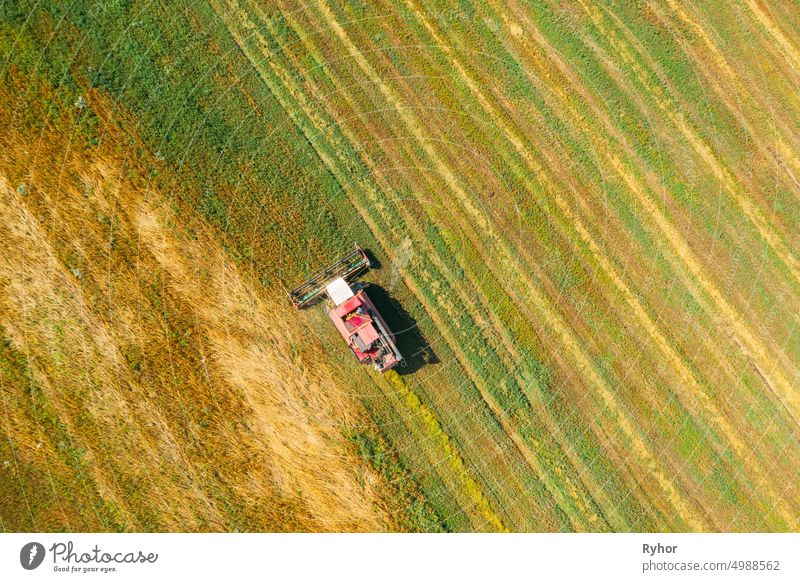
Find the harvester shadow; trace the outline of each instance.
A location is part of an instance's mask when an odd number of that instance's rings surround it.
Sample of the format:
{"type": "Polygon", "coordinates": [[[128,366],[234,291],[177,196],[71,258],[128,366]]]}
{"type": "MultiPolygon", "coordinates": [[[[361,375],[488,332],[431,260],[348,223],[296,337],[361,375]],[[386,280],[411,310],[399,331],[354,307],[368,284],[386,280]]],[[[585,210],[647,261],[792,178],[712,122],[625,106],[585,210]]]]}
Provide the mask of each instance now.
{"type": "Polygon", "coordinates": [[[381,269],[382,265],[380,261],[375,254],[368,249],[364,249],[364,252],[369,260],[370,264],[370,268],[373,270],[377,270],[381,269]]]}
{"type": "Polygon", "coordinates": [[[391,330],[395,334],[397,347],[404,358],[404,365],[397,366],[396,371],[401,375],[412,374],[426,365],[436,364],[440,361],[429,344],[423,336],[414,318],[381,286],[371,283],[365,286],[367,293],[374,303],[391,330]]]}

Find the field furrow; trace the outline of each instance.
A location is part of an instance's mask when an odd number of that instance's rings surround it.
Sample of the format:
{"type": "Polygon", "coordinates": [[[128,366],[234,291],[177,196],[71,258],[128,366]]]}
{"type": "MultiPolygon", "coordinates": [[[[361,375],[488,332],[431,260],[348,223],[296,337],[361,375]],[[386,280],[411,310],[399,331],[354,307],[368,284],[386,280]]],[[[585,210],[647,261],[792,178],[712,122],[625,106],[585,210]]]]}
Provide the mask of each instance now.
{"type": "Polygon", "coordinates": [[[797,94],[800,36],[789,24],[800,12],[791,2],[526,1],[244,0],[112,3],[100,9],[85,1],[45,9],[32,0],[16,0],[0,11],[0,43],[4,64],[0,124],[8,128],[0,155],[0,240],[8,251],[0,263],[0,426],[9,437],[0,446],[11,479],[0,497],[0,527],[88,528],[117,530],[442,531],[796,531],[800,523],[800,101],[797,94]],[[406,365],[383,375],[356,363],[320,305],[294,311],[284,293],[356,241],[377,260],[361,280],[394,331],[406,365]],[[39,478],[50,486],[34,494],[31,484],[39,478]]]}

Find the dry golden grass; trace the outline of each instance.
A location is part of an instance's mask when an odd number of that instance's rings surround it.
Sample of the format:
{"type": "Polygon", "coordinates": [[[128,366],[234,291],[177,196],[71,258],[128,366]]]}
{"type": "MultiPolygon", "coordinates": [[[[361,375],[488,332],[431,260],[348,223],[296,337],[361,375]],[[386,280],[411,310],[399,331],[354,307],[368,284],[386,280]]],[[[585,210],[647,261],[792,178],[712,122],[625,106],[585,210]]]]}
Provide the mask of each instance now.
{"type": "Polygon", "coordinates": [[[445,2],[216,1],[112,10],[88,18],[9,10],[0,41],[18,65],[53,86],[31,100],[30,86],[12,75],[0,126],[12,128],[0,165],[6,222],[0,234],[8,253],[0,268],[2,425],[13,438],[0,444],[11,478],[0,490],[0,526],[171,529],[368,529],[397,528],[538,531],[796,531],[800,514],[798,417],[800,272],[798,173],[797,33],[786,26],[798,9],[780,1],[767,13],[758,3],[628,3],[480,1],[454,9],[445,2]],[[357,368],[320,311],[292,312],[280,291],[353,238],[369,247],[386,269],[368,275],[398,315],[390,322],[411,365],[399,383],[357,368]],[[109,106],[136,111],[107,128],[109,106]],[[98,88],[85,109],[80,101],[88,85],[98,88]],[[200,39],[208,46],[186,48],[186,39],[200,39]]]}
{"type": "MultiPolygon", "coordinates": [[[[46,124],[38,136],[12,131],[4,140],[0,171],[0,246],[0,319],[6,347],[27,371],[15,377],[3,373],[2,433],[14,449],[1,451],[15,462],[2,468],[10,479],[0,514],[5,529],[259,530],[374,531],[393,527],[384,498],[389,494],[381,477],[354,454],[342,431],[365,422],[363,410],[327,365],[316,362],[319,346],[297,340],[313,330],[298,329],[285,296],[262,296],[202,225],[188,225],[154,188],[147,184],[121,133],[109,125],[100,146],[88,149],[68,142],[63,119],[46,124]],[[44,488],[44,500],[27,500],[48,476],[53,486],[44,488]],[[31,507],[15,516],[8,507],[31,507]],[[79,457],[80,471],[69,459],[79,457]]],[[[104,106],[93,96],[91,106],[100,113],[104,106]]]]}

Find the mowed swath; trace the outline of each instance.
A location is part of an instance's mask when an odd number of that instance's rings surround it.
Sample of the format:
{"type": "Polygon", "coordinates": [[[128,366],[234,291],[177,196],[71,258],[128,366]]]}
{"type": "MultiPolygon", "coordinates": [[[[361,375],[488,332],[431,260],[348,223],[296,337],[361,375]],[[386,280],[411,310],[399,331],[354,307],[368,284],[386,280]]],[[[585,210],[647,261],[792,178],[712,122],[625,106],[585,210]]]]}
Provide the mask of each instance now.
{"type": "MultiPolygon", "coordinates": [[[[465,446],[470,447],[476,442],[475,437],[476,433],[472,432],[473,433],[468,433],[468,440],[465,446]]],[[[450,310],[451,312],[444,318],[441,321],[440,329],[444,329],[446,328],[441,326],[446,326],[448,321],[456,311],[450,310]]],[[[465,351],[470,347],[468,344],[463,346],[460,351],[465,351]]],[[[460,335],[464,336],[467,340],[470,338],[463,333],[465,332],[460,332],[460,335]]],[[[522,501],[523,499],[526,503],[531,501],[523,496],[522,501]]],[[[507,489],[507,485],[502,485],[503,488],[499,491],[503,492],[503,489],[507,489]]],[[[485,454],[486,448],[483,448],[483,454],[485,454]]],[[[467,302],[466,306],[469,306],[469,302],[467,302]]],[[[468,426],[463,428],[469,428],[468,426]]],[[[505,470],[508,471],[507,467],[505,470]]],[[[458,325],[458,322],[455,323],[458,325]]]]}
{"type": "Polygon", "coordinates": [[[580,531],[798,530],[800,519],[800,37],[800,9],[791,2],[576,1],[364,2],[211,0],[90,9],[79,0],[60,14],[26,4],[0,30],[10,64],[1,119],[11,129],[0,162],[5,247],[30,258],[18,274],[12,254],[0,263],[4,452],[18,463],[6,487],[28,507],[2,500],[0,528],[177,529],[580,531]],[[291,311],[281,292],[355,240],[370,248],[383,267],[367,275],[407,310],[410,329],[395,329],[410,361],[429,350],[437,360],[407,373],[376,375],[357,366],[320,310],[291,311]],[[43,477],[51,487],[34,495],[28,484],[43,477]]]}
{"type": "MultiPolygon", "coordinates": [[[[775,144],[773,130],[761,116],[769,98],[793,99],[785,86],[736,76],[753,109],[743,132],[728,98],[705,89],[720,62],[682,48],[699,40],[656,31],[655,12],[613,6],[600,13],[587,3],[569,8],[491,3],[460,9],[409,2],[401,6],[340,7],[322,3],[276,4],[220,3],[216,8],[253,64],[320,149],[347,141],[358,159],[343,160],[334,153],[326,160],[383,244],[387,257],[408,236],[419,255],[404,271],[404,281],[420,304],[426,335],[447,342],[463,376],[453,385],[431,368],[414,377],[413,388],[432,405],[499,514],[516,527],[540,528],[503,495],[503,483],[540,482],[529,494],[571,528],[796,528],[798,376],[797,188],[789,171],[770,171],[771,183],[761,179],[766,152],[792,170],[797,137],[785,133],[783,148],[752,149],[748,143],[775,144]],[[454,409],[468,382],[515,447],[489,471],[486,450],[474,446],[488,430],[497,439],[496,427],[473,422],[473,411],[454,409]],[[480,342],[478,359],[469,348],[480,342]]],[[[771,111],[771,124],[783,129],[797,123],[796,107],[771,111]]],[[[771,37],[752,34],[750,41],[770,48],[771,37]]],[[[777,67],[787,55],[769,49],[777,67]]],[[[677,10],[663,18],[686,18],[677,10]]]]}

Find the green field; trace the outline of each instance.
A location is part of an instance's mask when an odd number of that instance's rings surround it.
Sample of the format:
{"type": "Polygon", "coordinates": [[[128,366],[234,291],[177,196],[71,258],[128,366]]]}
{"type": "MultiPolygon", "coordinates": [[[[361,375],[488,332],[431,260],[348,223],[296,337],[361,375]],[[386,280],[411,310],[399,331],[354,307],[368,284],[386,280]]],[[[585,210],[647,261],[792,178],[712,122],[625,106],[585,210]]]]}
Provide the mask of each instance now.
{"type": "Polygon", "coordinates": [[[800,511],[800,33],[800,6],[790,2],[569,1],[383,2],[75,2],[70,3],[4,2],[0,5],[2,71],[0,187],[5,222],[0,229],[0,391],[0,529],[5,530],[234,531],[798,531],[800,511]],[[369,249],[381,265],[365,277],[409,364],[384,376],[357,365],[320,307],[295,312],[284,292],[356,242],[369,249]]]}

